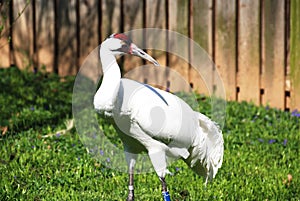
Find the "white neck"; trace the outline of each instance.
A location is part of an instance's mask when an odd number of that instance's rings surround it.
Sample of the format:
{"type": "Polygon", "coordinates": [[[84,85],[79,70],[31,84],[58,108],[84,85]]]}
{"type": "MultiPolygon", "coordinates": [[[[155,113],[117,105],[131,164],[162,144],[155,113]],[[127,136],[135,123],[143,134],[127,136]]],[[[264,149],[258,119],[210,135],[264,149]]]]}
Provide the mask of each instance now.
{"type": "Polygon", "coordinates": [[[116,100],[119,88],[121,76],[120,69],[116,61],[115,57],[109,49],[104,45],[100,47],[100,57],[102,65],[103,73],[103,79],[100,87],[97,91],[94,97],[94,105],[95,109],[102,111],[110,112],[113,108],[115,101],[116,100]]]}

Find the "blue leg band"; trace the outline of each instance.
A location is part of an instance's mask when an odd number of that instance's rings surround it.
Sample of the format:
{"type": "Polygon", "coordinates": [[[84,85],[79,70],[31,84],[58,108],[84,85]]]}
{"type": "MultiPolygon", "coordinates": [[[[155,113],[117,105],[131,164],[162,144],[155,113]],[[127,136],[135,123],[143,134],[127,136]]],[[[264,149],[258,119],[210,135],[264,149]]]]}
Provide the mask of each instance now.
{"type": "Polygon", "coordinates": [[[171,201],[169,192],[167,191],[162,193],[164,198],[164,201],[171,201]]]}

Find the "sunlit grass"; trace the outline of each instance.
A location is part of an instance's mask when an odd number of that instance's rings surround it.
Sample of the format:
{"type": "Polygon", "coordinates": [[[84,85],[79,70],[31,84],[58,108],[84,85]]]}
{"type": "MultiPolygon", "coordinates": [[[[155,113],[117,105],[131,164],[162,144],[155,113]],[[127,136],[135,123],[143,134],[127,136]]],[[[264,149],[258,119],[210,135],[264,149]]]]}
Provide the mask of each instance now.
{"type": "MultiPolygon", "coordinates": [[[[64,121],[71,116],[71,106],[72,80],[62,83],[58,83],[58,78],[52,75],[39,74],[35,75],[14,70],[0,70],[1,94],[0,98],[1,110],[0,165],[0,200],[125,200],[127,192],[127,174],[109,169],[99,162],[92,158],[80,141],[75,129],[65,134],[55,134],[45,138],[41,136],[64,129],[64,121]],[[32,83],[27,83],[31,80],[37,80],[32,83]],[[39,87],[44,91],[38,91],[39,87]],[[6,125],[8,130],[4,132],[6,125]]],[[[299,190],[300,160],[299,156],[300,134],[300,119],[296,110],[292,113],[284,112],[266,107],[258,107],[245,103],[228,102],[226,121],[223,131],[225,146],[224,162],[215,179],[205,187],[202,178],[194,174],[182,161],[178,161],[171,165],[170,170],[175,175],[166,177],[172,200],[300,200],[299,190]]],[[[135,190],[136,200],[162,200],[160,183],[155,173],[135,175],[135,190]]],[[[198,98],[201,112],[209,113],[209,100],[198,98]]],[[[103,126],[109,132],[115,132],[108,126],[103,126]]]]}

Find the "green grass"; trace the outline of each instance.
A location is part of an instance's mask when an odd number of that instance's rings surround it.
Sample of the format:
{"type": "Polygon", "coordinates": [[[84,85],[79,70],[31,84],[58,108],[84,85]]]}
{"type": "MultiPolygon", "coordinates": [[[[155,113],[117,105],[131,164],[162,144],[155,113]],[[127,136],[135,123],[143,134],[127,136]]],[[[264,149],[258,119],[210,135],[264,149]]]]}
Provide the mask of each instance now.
{"type": "MultiPolygon", "coordinates": [[[[14,68],[4,70],[0,70],[0,82],[1,88],[0,105],[1,109],[0,124],[2,129],[7,126],[8,131],[3,133],[0,138],[0,200],[125,200],[127,192],[127,175],[107,168],[91,157],[81,143],[75,129],[63,135],[56,135],[46,138],[41,137],[64,128],[64,121],[71,117],[71,102],[73,78],[68,78],[63,82],[56,76],[51,74],[22,72],[14,68]]],[[[176,174],[166,177],[172,200],[300,200],[300,183],[299,179],[300,171],[299,167],[300,161],[299,153],[300,137],[300,119],[297,115],[269,108],[259,107],[245,103],[228,102],[226,121],[223,131],[225,146],[224,162],[215,179],[205,187],[201,178],[193,173],[182,161],[176,161],[169,169],[176,174]],[[292,175],[292,181],[287,180],[288,174],[292,175]]],[[[154,173],[135,175],[135,190],[136,200],[162,200],[160,182],[154,173]]],[[[209,113],[210,104],[209,100],[198,96],[200,104],[200,112],[209,113]]],[[[113,132],[109,127],[105,127],[109,132],[113,132]]]]}

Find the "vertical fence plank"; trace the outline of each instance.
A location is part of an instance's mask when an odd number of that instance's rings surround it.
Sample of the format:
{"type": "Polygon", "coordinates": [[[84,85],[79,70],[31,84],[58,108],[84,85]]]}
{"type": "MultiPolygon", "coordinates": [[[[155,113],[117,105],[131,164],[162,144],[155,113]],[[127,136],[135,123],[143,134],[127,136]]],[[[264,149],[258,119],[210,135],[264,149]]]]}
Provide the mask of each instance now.
{"type": "Polygon", "coordinates": [[[267,105],[267,104],[273,107],[284,109],[285,103],[285,77],[284,56],[285,52],[284,45],[284,1],[280,0],[265,0],[263,5],[263,9],[262,40],[262,82],[261,82],[264,92],[262,104],[267,105]]]}
{"type": "Polygon", "coordinates": [[[3,26],[0,30],[0,68],[5,67],[9,67],[10,65],[10,51],[9,46],[10,34],[10,30],[9,15],[10,17],[9,8],[10,4],[6,2],[2,2],[0,6],[0,10],[1,18],[0,16],[1,23],[0,21],[0,26],[3,26]]]}
{"type": "Polygon", "coordinates": [[[36,3],[36,32],[37,52],[37,62],[39,67],[45,67],[46,72],[51,72],[53,71],[54,59],[54,8],[53,1],[41,0],[37,0],[36,3]]]}
{"type": "Polygon", "coordinates": [[[127,0],[123,2],[124,4],[124,12],[123,10],[124,16],[122,16],[124,19],[124,31],[129,31],[135,29],[139,29],[143,28],[143,1],[139,0],[127,0]]]}
{"type": "MultiPolygon", "coordinates": [[[[176,38],[172,38],[172,36],[169,36],[169,40],[168,45],[169,45],[168,50],[180,50],[180,55],[176,55],[172,54],[169,55],[169,65],[171,68],[179,73],[178,75],[174,73],[169,74],[168,79],[170,83],[169,89],[172,91],[184,91],[182,90],[188,91],[190,87],[189,84],[189,65],[188,56],[189,46],[189,42],[188,38],[186,39],[179,40],[176,38]],[[182,80],[186,80],[186,85],[183,85],[179,80],[179,75],[182,80]],[[182,56],[187,59],[186,61],[179,57],[182,56]]],[[[169,18],[169,30],[178,32],[178,33],[184,35],[182,36],[188,37],[188,32],[189,8],[188,1],[184,0],[174,0],[168,1],[169,5],[168,7],[169,11],[168,10],[169,15],[168,20],[169,18]]]]}
{"type": "MultiPolygon", "coordinates": [[[[212,0],[203,0],[199,1],[197,0],[193,0],[193,24],[190,25],[193,26],[193,40],[205,51],[206,51],[209,56],[212,57],[212,49],[213,51],[212,42],[212,0]]],[[[207,63],[208,66],[205,67],[205,74],[202,74],[200,78],[198,73],[193,66],[190,70],[190,83],[196,91],[197,90],[199,93],[208,95],[210,91],[212,94],[213,82],[213,73],[211,64],[207,63]],[[204,76],[206,81],[203,80],[204,76]]],[[[191,58],[192,62],[201,65],[206,65],[201,63],[203,61],[199,58],[203,57],[203,55],[199,55],[200,52],[192,49],[192,53],[191,58]]],[[[190,47],[193,48],[195,47],[190,47]]]]}
{"type": "Polygon", "coordinates": [[[80,31],[80,55],[79,64],[81,65],[90,52],[95,49],[99,45],[98,42],[98,30],[99,28],[98,15],[101,15],[98,10],[98,0],[93,0],[87,1],[81,0],[79,1],[80,19],[79,24],[80,26],[78,31],[80,31]]]}
{"type": "Polygon", "coordinates": [[[238,100],[243,101],[251,101],[256,104],[260,104],[260,39],[259,35],[260,19],[260,6],[258,0],[240,0],[239,3],[238,38],[238,77],[237,82],[239,89],[238,100]]]}
{"type": "MultiPolygon", "coordinates": [[[[146,3],[146,28],[156,28],[165,29],[166,27],[166,12],[165,7],[166,5],[165,0],[147,0],[146,3]]],[[[155,46],[156,46],[157,43],[161,44],[160,46],[166,47],[166,38],[159,38],[159,41],[156,37],[155,39],[155,34],[151,34],[147,32],[146,35],[146,44],[151,44],[155,46]]],[[[156,58],[161,65],[165,66],[166,64],[166,53],[162,51],[154,50],[148,50],[149,54],[156,58]]]]}
{"type": "Polygon", "coordinates": [[[33,70],[36,71],[38,70],[38,62],[37,58],[38,60],[37,53],[37,39],[36,41],[37,37],[36,24],[36,0],[32,0],[31,2],[32,12],[32,22],[33,26],[32,31],[33,45],[32,43],[33,47],[32,47],[33,49],[32,54],[33,66],[33,70]]]}
{"type": "MultiPolygon", "coordinates": [[[[124,16],[121,17],[124,19],[124,32],[130,32],[131,30],[144,28],[143,27],[143,1],[139,0],[127,0],[123,2],[124,4],[123,9],[124,7],[124,12],[123,10],[124,16]]],[[[136,57],[129,55],[125,55],[124,58],[124,71],[127,72],[134,68],[139,66],[143,64],[143,62],[141,58],[136,57]]],[[[133,35],[130,33],[129,37],[131,37],[134,43],[135,43],[139,46],[141,46],[142,45],[142,38],[136,38],[140,36],[137,36],[133,35]]]]}
{"type": "Polygon", "coordinates": [[[79,59],[78,63],[80,68],[84,61],[87,68],[80,69],[80,74],[84,75],[96,83],[99,79],[98,68],[99,56],[98,51],[92,51],[99,46],[99,38],[100,22],[99,15],[101,15],[101,9],[99,0],[93,0],[87,1],[83,0],[79,0],[79,13],[77,13],[77,19],[79,17],[79,21],[77,25],[79,29],[79,44],[76,45],[79,47],[79,59]],[[86,57],[90,60],[85,61],[86,57]]]}
{"type": "MultiPolygon", "coordinates": [[[[103,41],[109,36],[114,33],[120,33],[121,31],[121,12],[121,0],[102,0],[101,3],[102,3],[101,7],[102,11],[101,34],[101,42],[103,41]]],[[[122,72],[122,61],[121,63],[119,59],[119,65],[122,72]]]]}
{"type": "Polygon", "coordinates": [[[236,100],[236,0],[230,0],[226,1],[220,0],[216,0],[216,10],[215,35],[216,33],[215,40],[215,59],[216,67],[223,81],[226,93],[227,100],[236,100]]]}
{"type": "Polygon", "coordinates": [[[15,22],[13,26],[12,40],[13,46],[13,59],[12,63],[22,69],[27,68],[31,68],[33,64],[32,58],[33,54],[33,31],[32,8],[29,1],[23,0],[19,0],[17,1],[13,1],[13,18],[15,22]],[[22,14],[22,12],[25,7],[27,7],[26,8],[22,14]],[[26,5],[29,4],[28,6],[26,5]]]}
{"type": "MultiPolygon", "coordinates": [[[[166,29],[167,21],[166,0],[145,0],[145,13],[144,18],[145,16],[145,28],[151,28],[166,29]]],[[[166,71],[162,70],[163,68],[156,69],[151,63],[150,66],[143,70],[143,81],[161,88],[164,89],[167,85],[167,80],[166,71]]],[[[166,50],[166,45],[167,43],[166,38],[166,34],[160,35],[158,39],[155,30],[150,31],[145,31],[145,37],[144,41],[147,48],[152,47],[159,47],[166,50]]],[[[147,52],[160,63],[161,66],[166,66],[166,60],[167,56],[166,52],[158,50],[152,49],[154,50],[148,49],[147,52]]],[[[146,64],[150,64],[147,61],[146,64]]]]}
{"type": "Polygon", "coordinates": [[[59,73],[62,76],[68,75],[72,75],[76,74],[77,70],[77,64],[76,31],[76,0],[61,0],[57,2],[57,6],[58,28],[57,38],[58,42],[58,53],[57,57],[59,73]]]}
{"type": "Polygon", "coordinates": [[[194,39],[212,58],[212,53],[213,49],[212,44],[212,28],[213,30],[212,23],[212,9],[213,3],[212,5],[212,0],[205,0],[201,1],[195,0],[193,2],[194,7],[193,12],[193,23],[194,31],[193,36],[194,34],[194,39]]]}
{"type": "Polygon", "coordinates": [[[299,22],[300,14],[300,2],[295,0],[291,1],[290,9],[291,13],[290,24],[291,27],[290,44],[291,49],[290,54],[290,60],[291,76],[290,74],[291,80],[291,110],[297,109],[300,110],[300,57],[300,20],[299,22]]]}
{"type": "Polygon", "coordinates": [[[107,37],[113,33],[118,33],[121,31],[120,28],[121,18],[120,13],[120,9],[121,1],[119,0],[102,0],[102,35],[102,41],[107,38],[107,37]]]}

